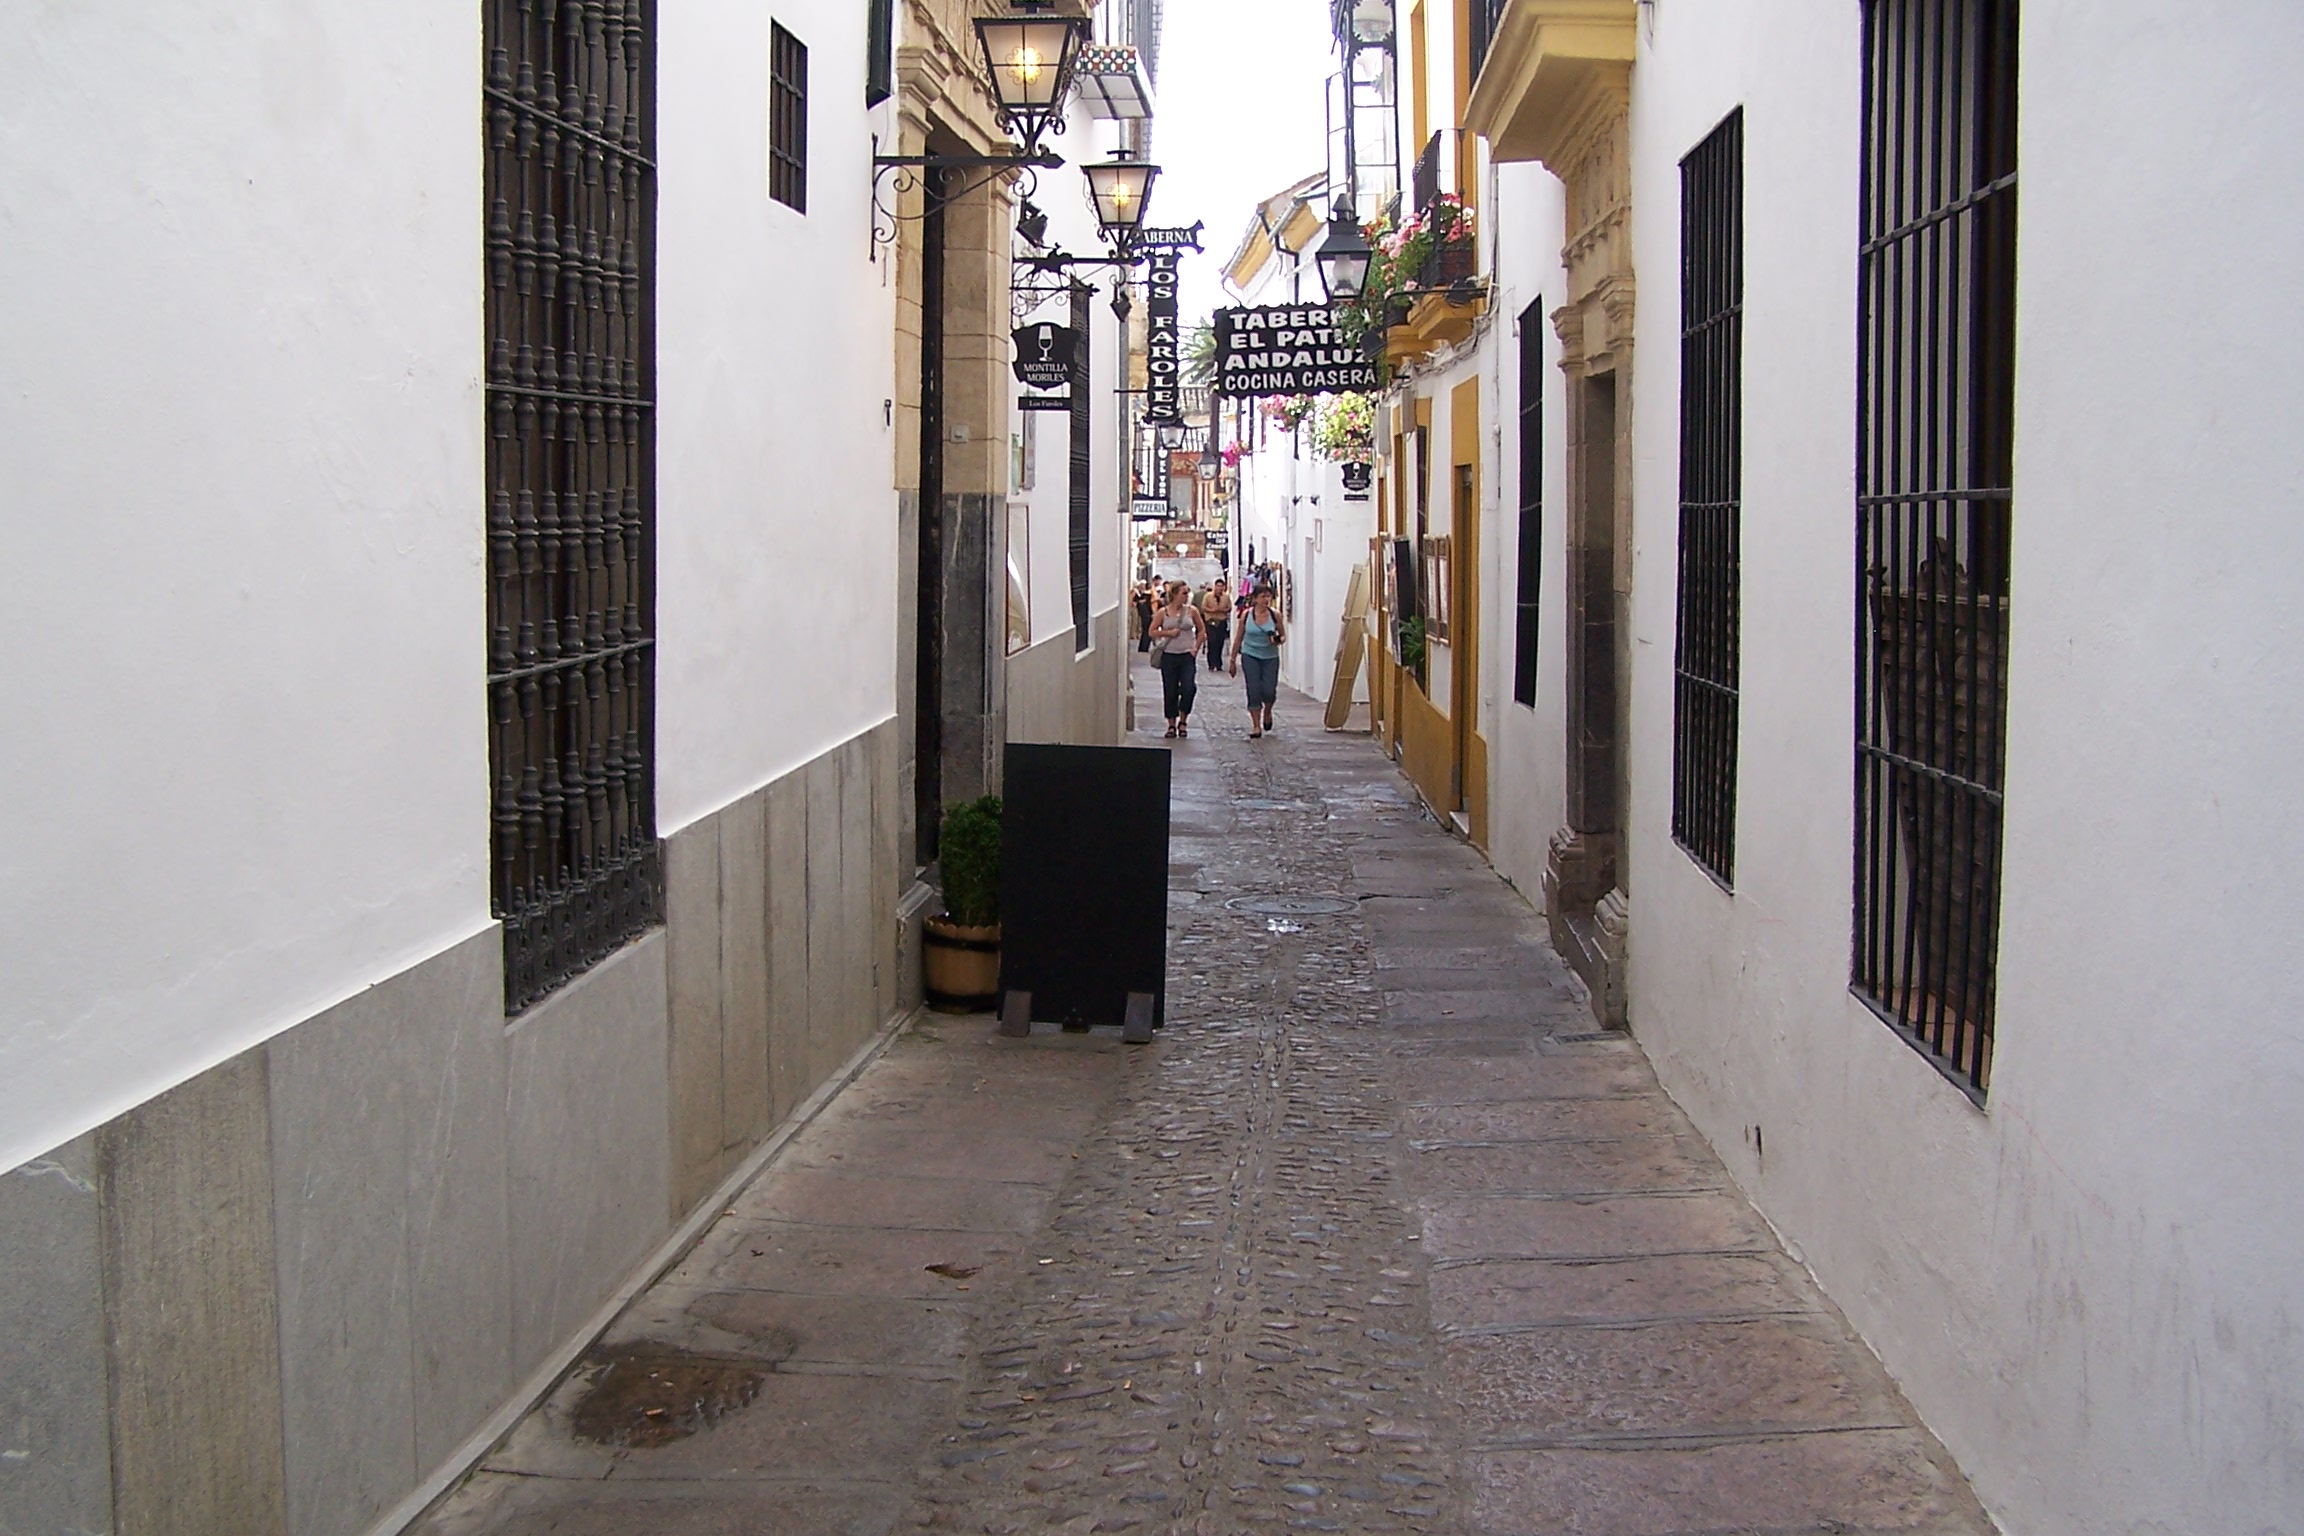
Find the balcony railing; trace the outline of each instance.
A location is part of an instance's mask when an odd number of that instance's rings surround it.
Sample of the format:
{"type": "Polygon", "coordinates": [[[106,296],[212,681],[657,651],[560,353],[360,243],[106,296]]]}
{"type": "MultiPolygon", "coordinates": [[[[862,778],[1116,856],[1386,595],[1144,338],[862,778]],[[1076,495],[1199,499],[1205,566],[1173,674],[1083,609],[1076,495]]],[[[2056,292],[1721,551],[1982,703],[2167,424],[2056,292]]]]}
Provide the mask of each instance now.
{"type": "Polygon", "coordinates": [[[1477,80],[1490,47],[1501,24],[1508,0],[1470,0],[1469,48],[1471,79],[1477,80]]]}
{"type": "Polygon", "coordinates": [[[1452,132],[1446,128],[1433,133],[1419,154],[1413,171],[1412,186],[1414,211],[1420,215],[1427,211],[1442,193],[1455,190],[1448,182],[1448,171],[1453,170],[1452,132]]]}

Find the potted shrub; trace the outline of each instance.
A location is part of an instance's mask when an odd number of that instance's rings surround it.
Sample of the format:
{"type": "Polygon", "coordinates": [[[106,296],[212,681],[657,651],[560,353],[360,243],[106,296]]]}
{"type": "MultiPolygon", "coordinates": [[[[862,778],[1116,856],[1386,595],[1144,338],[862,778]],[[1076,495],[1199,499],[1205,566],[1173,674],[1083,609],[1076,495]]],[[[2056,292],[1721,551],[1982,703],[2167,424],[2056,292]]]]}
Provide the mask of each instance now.
{"type": "Polygon", "coordinates": [[[945,912],[927,920],[924,950],[926,998],[932,1007],[943,1012],[984,1012],[996,1007],[1000,965],[999,890],[1003,802],[995,795],[948,807],[942,823],[939,850],[945,912]]]}

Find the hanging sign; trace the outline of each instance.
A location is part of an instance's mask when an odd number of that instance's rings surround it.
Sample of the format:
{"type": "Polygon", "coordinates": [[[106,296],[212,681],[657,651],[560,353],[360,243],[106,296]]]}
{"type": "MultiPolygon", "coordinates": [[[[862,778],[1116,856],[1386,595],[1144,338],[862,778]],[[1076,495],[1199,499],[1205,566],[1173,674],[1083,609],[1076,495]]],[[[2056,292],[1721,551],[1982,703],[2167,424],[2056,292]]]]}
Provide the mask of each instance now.
{"type": "Polygon", "coordinates": [[[1069,383],[1076,345],[1076,335],[1070,327],[1049,323],[1041,323],[1017,328],[1011,334],[1016,353],[1012,368],[1017,379],[1028,386],[1044,389],[1063,387],[1069,383]]]}
{"type": "Polygon", "coordinates": [[[1366,358],[1355,339],[1347,339],[1338,329],[1331,305],[1297,305],[1216,309],[1213,319],[1217,363],[1216,389],[1231,396],[1298,395],[1346,391],[1371,391],[1382,387],[1377,365],[1366,358]]]}
{"type": "Polygon", "coordinates": [[[1200,238],[1204,225],[1201,221],[1187,228],[1171,227],[1140,228],[1129,241],[1137,249],[1146,251],[1167,250],[1182,250],[1201,251],[1200,238]]]}
{"type": "Polygon", "coordinates": [[[1027,395],[1019,396],[1017,403],[1019,409],[1028,412],[1037,411],[1050,412],[1069,411],[1074,403],[1070,395],[1027,395]]]}
{"type": "Polygon", "coordinates": [[[1180,340],[1178,320],[1179,255],[1173,250],[1155,250],[1147,257],[1147,360],[1145,421],[1154,424],[1174,424],[1182,421],[1180,387],[1180,340]]]}
{"type": "Polygon", "coordinates": [[[1168,503],[1165,499],[1136,498],[1133,503],[1132,519],[1138,521],[1157,521],[1164,522],[1169,518],[1170,508],[1168,503]]]}

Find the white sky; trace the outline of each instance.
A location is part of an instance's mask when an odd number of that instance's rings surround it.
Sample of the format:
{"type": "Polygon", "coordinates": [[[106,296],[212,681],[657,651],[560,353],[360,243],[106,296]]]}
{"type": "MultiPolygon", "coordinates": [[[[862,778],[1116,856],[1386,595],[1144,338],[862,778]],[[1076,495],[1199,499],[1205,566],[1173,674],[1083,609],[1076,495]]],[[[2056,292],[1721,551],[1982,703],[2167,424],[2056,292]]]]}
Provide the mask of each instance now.
{"type": "Polygon", "coordinates": [[[1334,64],[1326,0],[1166,0],[1151,157],[1163,168],[1147,209],[1148,222],[1166,227],[1205,221],[1204,256],[1185,255],[1180,308],[1188,326],[1228,300],[1221,287],[1221,268],[1245,233],[1258,202],[1325,165],[1324,83],[1334,64]]]}

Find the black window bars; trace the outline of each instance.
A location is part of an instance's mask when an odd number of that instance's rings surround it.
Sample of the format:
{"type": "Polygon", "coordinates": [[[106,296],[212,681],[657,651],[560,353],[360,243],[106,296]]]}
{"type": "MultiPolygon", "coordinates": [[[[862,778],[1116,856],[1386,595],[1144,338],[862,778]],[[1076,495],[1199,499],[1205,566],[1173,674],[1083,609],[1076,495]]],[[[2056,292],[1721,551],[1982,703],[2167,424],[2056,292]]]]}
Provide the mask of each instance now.
{"type": "Polygon", "coordinates": [[[1516,586],[1513,697],[1517,703],[1532,707],[1536,704],[1543,530],[1543,309],[1540,297],[1522,311],[1517,328],[1519,341],[1517,582],[1516,586]]]}
{"type": "Polygon", "coordinates": [[[1076,337],[1070,379],[1068,515],[1068,545],[1071,612],[1075,631],[1075,654],[1087,652],[1092,644],[1090,572],[1091,497],[1090,492],[1092,433],[1090,352],[1092,289],[1077,283],[1070,290],[1071,325],[1076,337]]]}
{"type": "Polygon", "coordinates": [[[1960,1086],[1980,1099],[1989,1084],[1993,1045],[2001,865],[2011,511],[2016,233],[2017,0],[1869,0],[1864,11],[1864,123],[1860,265],[1853,991],[1960,1086]]]}
{"type": "Polygon", "coordinates": [[[1469,61],[1471,80],[1477,81],[1501,23],[1508,0],[1467,0],[1469,61]]]}
{"type": "Polygon", "coordinates": [[[780,24],[772,22],[770,44],[770,126],[769,145],[770,197],[804,214],[807,210],[808,105],[808,49],[780,24]]]}
{"type": "Polygon", "coordinates": [[[504,926],[506,1008],[524,1009],[661,918],[661,859],[653,819],[653,74],[646,55],[654,14],[647,0],[488,0],[483,12],[486,244],[488,681],[493,811],[492,903],[504,926]]]}
{"type": "Polygon", "coordinates": [[[1725,887],[1733,884],[1738,772],[1741,446],[1741,311],[1743,263],[1742,120],[1739,108],[1682,160],[1680,421],[1677,615],[1675,653],[1672,830],[1675,840],[1725,887]]]}
{"type": "Polygon", "coordinates": [[[871,108],[890,98],[894,91],[894,0],[868,0],[867,25],[866,106],[871,108]]]}

